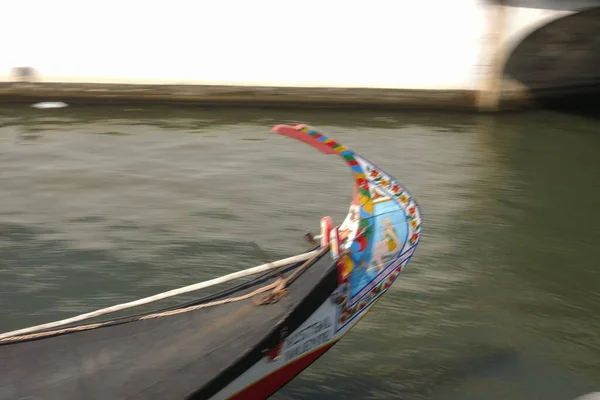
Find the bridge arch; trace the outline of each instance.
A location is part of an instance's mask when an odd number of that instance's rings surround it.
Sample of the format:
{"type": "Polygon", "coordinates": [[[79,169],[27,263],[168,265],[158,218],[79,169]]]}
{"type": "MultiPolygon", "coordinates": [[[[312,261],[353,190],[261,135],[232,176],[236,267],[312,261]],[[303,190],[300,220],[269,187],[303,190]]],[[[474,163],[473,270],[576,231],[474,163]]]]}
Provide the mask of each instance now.
{"type": "Polygon", "coordinates": [[[517,87],[524,91],[540,106],[554,108],[572,108],[590,107],[598,104],[600,95],[600,7],[593,7],[561,17],[541,26],[528,33],[517,43],[509,48],[503,64],[503,99],[507,97],[505,92],[517,87]]]}

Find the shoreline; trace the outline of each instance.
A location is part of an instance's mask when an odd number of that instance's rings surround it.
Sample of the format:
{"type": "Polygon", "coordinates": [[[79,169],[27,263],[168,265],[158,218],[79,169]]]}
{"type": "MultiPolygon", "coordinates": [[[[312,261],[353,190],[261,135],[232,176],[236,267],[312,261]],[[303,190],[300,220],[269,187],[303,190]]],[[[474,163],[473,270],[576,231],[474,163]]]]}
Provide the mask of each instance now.
{"type": "MultiPolygon", "coordinates": [[[[335,108],[452,111],[484,112],[525,110],[538,107],[531,91],[526,88],[505,84],[499,96],[499,107],[495,110],[486,110],[481,107],[480,102],[481,97],[489,94],[483,91],[467,90],[394,89],[372,88],[244,86],[198,85],[119,84],[99,83],[29,83],[0,82],[0,104],[19,104],[43,101],[62,101],[71,105],[100,104],[178,104],[220,107],[249,106],[255,107],[304,108],[335,108]]],[[[584,87],[549,89],[544,97],[564,96],[566,92],[585,92],[584,87]]]]}
{"type": "Polygon", "coordinates": [[[0,103],[28,103],[40,101],[63,101],[70,104],[91,104],[108,103],[131,104],[151,103],[158,104],[181,104],[209,106],[252,106],[275,107],[327,108],[362,108],[439,109],[463,111],[476,109],[477,92],[469,90],[432,90],[360,88],[316,87],[233,86],[209,85],[113,84],[90,83],[0,83],[0,103]]]}

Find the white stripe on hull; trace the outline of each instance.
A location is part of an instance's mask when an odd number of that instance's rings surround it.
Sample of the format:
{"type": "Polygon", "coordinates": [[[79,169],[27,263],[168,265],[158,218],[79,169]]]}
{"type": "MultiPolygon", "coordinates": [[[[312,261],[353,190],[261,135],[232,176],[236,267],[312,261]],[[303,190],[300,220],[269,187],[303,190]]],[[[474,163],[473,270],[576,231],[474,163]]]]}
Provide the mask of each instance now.
{"type": "Polygon", "coordinates": [[[385,292],[383,292],[355,316],[352,322],[346,324],[338,330],[339,305],[330,298],[325,301],[303,324],[286,338],[278,358],[272,361],[266,356],[210,399],[224,400],[233,396],[276,371],[300,359],[304,356],[326,345],[334,343],[342,338],[371,308],[375,303],[385,292]]]}

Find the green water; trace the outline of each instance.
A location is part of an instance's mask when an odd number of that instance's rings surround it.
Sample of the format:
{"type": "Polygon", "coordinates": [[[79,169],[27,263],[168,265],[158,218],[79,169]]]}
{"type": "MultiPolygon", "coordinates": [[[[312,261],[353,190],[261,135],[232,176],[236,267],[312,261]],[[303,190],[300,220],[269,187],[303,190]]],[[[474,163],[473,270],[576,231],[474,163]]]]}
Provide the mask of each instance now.
{"type": "Polygon", "coordinates": [[[327,354],[276,395],[274,399],[568,399],[600,389],[600,123],[592,119],[547,112],[495,117],[485,116],[332,111],[229,110],[153,108],[71,108],[45,111],[22,108],[0,109],[0,332],[40,323],[185,285],[264,262],[253,241],[273,260],[306,250],[303,233],[318,230],[320,217],[330,214],[339,224],[350,202],[352,181],[344,163],[333,157],[326,157],[304,145],[269,133],[269,128],[276,123],[310,123],[362,154],[399,179],[420,202],[424,219],[423,238],[414,257],[399,280],[367,317],[327,354]]]}

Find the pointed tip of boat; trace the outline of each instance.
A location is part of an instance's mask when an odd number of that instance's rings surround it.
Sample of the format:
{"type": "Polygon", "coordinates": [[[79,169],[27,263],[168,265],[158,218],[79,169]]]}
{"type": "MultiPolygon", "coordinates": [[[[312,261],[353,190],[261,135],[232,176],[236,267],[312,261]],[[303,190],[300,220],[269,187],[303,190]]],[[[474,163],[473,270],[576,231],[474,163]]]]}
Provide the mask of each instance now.
{"type": "Polygon", "coordinates": [[[273,127],[272,131],[281,135],[295,139],[305,143],[325,154],[336,154],[336,153],[331,145],[337,143],[330,139],[328,140],[329,144],[323,140],[327,138],[310,126],[305,124],[300,124],[293,126],[284,124],[280,124],[273,127]]]}
{"type": "Polygon", "coordinates": [[[301,124],[294,125],[280,124],[276,125],[270,130],[276,133],[282,134],[286,134],[284,132],[288,130],[301,131],[301,130],[306,128],[311,129],[313,129],[313,127],[307,124],[301,124]]]}

